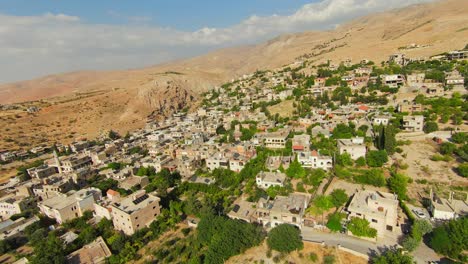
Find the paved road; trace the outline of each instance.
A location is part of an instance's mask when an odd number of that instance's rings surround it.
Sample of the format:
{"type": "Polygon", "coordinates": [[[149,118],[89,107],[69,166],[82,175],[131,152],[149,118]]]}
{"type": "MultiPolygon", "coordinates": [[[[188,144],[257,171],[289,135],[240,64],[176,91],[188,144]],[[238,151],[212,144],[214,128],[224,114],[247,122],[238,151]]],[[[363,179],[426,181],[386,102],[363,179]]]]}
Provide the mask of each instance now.
{"type": "MultiPolygon", "coordinates": [[[[325,242],[326,245],[330,245],[337,246],[338,244],[344,247],[366,255],[372,256],[392,246],[397,244],[390,241],[379,241],[376,243],[348,236],[343,234],[335,233],[325,233],[319,232],[312,228],[306,227],[302,227],[302,234],[303,240],[307,241],[316,242],[325,242]]],[[[428,261],[439,261],[440,259],[434,251],[422,243],[419,247],[413,254],[418,264],[428,263],[428,261]]]]}

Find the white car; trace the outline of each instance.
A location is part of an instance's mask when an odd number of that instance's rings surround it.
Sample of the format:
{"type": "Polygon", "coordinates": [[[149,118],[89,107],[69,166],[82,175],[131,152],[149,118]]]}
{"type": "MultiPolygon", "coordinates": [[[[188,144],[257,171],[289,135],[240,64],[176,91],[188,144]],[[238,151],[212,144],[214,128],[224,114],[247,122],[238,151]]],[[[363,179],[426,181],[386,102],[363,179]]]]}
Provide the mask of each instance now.
{"type": "Polygon", "coordinates": [[[424,218],[427,216],[422,212],[418,210],[414,209],[412,210],[414,214],[420,218],[424,218]]]}

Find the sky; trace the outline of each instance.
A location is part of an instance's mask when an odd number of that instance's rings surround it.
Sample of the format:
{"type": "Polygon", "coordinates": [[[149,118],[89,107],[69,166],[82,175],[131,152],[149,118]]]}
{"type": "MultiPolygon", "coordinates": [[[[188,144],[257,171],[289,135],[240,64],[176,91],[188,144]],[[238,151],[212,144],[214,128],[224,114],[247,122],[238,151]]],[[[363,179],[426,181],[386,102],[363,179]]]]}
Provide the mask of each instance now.
{"type": "Polygon", "coordinates": [[[50,74],[81,70],[104,70],[138,68],[178,59],[199,55],[215,49],[248,44],[256,44],[282,34],[314,30],[331,29],[351,19],[367,14],[405,6],[416,3],[427,2],[432,0],[239,0],[235,1],[193,0],[82,0],[78,1],[56,0],[0,0],[0,83],[4,83],[34,78],[50,74]]]}

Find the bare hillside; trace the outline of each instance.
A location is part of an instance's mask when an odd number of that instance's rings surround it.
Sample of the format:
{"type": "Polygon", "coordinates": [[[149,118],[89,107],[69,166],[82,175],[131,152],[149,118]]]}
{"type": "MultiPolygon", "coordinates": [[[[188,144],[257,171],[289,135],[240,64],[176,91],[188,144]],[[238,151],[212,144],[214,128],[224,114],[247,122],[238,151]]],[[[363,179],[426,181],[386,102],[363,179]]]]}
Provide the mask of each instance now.
{"type": "Polygon", "coordinates": [[[446,0],[372,15],[360,18],[343,25],[332,31],[310,32],[281,36],[265,43],[257,45],[219,50],[202,56],[141,69],[121,71],[87,71],[53,75],[33,80],[4,85],[0,85],[0,104],[39,100],[38,104],[43,110],[33,115],[13,111],[0,114],[0,148],[11,148],[19,143],[28,144],[51,140],[70,141],[79,136],[92,137],[107,129],[115,129],[123,133],[142,126],[149,115],[163,116],[183,108],[192,106],[203,92],[243,74],[250,73],[258,69],[273,69],[299,60],[306,59],[315,63],[323,62],[329,59],[337,63],[345,59],[356,61],[366,58],[378,63],[387,59],[389,54],[398,52],[398,48],[414,43],[425,47],[402,51],[411,57],[423,57],[454,49],[460,49],[468,43],[468,6],[465,0],[446,0]]]}

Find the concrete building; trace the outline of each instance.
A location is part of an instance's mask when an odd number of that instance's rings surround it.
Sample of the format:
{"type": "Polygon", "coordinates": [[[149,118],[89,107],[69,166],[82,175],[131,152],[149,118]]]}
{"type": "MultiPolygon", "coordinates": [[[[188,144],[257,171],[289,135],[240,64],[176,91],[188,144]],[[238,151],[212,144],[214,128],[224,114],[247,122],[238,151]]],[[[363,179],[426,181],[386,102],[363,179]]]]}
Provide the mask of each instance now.
{"type": "Polygon", "coordinates": [[[41,212],[47,216],[55,219],[60,224],[78,217],[81,217],[85,211],[94,211],[94,202],[101,199],[101,192],[98,188],[90,188],[82,189],[78,191],[72,191],[66,194],[61,194],[38,203],[38,206],[41,212]]]}
{"type": "Polygon", "coordinates": [[[292,148],[293,152],[306,152],[310,151],[310,136],[306,134],[301,134],[303,135],[294,135],[294,137],[292,139],[292,148]]]}
{"type": "Polygon", "coordinates": [[[375,115],[372,120],[372,124],[376,126],[381,125],[385,126],[388,125],[392,117],[391,116],[383,115],[375,115]]]}
{"type": "Polygon", "coordinates": [[[0,218],[3,219],[9,219],[12,215],[19,214],[25,210],[27,209],[34,208],[36,205],[36,201],[34,197],[30,197],[11,195],[7,195],[9,196],[2,197],[0,200],[0,218]]]}
{"type": "Polygon", "coordinates": [[[360,157],[365,157],[367,150],[366,146],[364,143],[364,138],[360,137],[354,137],[356,138],[348,139],[338,139],[337,142],[339,153],[340,155],[346,153],[350,155],[352,159],[356,160],[360,157]]]}
{"type": "Polygon", "coordinates": [[[304,214],[310,200],[310,195],[306,194],[298,193],[293,193],[288,196],[278,196],[273,200],[268,201],[262,197],[257,204],[256,208],[255,217],[258,219],[255,221],[266,227],[273,227],[277,226],[281,224],[290,224],[302,228],[304,214]]]}
{"type": "Polygon", "coordinates": [[[229,160],[221,153],[217,153],[206,159],[206,165],[209,170],[213,170],[217,168],[221,168],[228,169],[229,164],[229,160]]]}
{"type": "Polygon", "coordinates": [[[106,259],[112,255],[110,250],[102,237],[98,237],[92,242],[73,252],[67,256],[67,264],[102,264],[106,263],[106,259]]]}
{"type": "Polygon", "coordinates": [[[348,219],[356,217],[368,220],[371,227],[377,229],[377,236],[381,237],[385,236],[386,232],[392,232],[397,231],[397,227],[399,226],[398,219],[398,200],[395,194],[376,191],[364,190],[360,190],[354,194],[348,207],[347,210],[349,212],[348,219]]]}
{"type": "Polygon", "coordinates": [[[446,85],[451,86],[455,87],[453,88],[459,88],[457,87],[463,88],[464,86],[464,77],[456,70],[453,71],[447,74],[446,75],[445,82],[446,80],[446,85]]]}
{"type": "Polygon", "coordinates": [[[403,116],[403,125],[402,123],[403,129],[404,131],[413,132],[421,132],[423,131],[424,123],[424,116],[420,115],[415,115],[417,116],[403,116]]]}
{"type": "Polygon", "coordinates": [[[27,170],[28,174],[33,178],[38,178],[38,179],[47,177],[57,173],[57,168],[53,167],[49,167],[48,165],[41,165],[41,166],[28,169],[27,170]]]}
{"type": "Polygon", "coordinates": [[[276,132],[272,133],[269,133],[264,136],[264,143],[265,147],[274,149],[278,149],[285,148],[286,146],[287,138],[289,133],[283,132],[276,132]]]}
{"type": "Polygon", "coordinates": [[[115,229],[123,232],[127,235],[131,235],[141,228],[149,226],[156,218],[160,213],[160,198],[152,195],[153,194],[146,194],[144,190],[142,190],[131,195],[112,205],[112,218],[115,229]]]}
{"type": "Polygon", "coordinates": [[[267,172],[261,171],[256,177],[256,183],[258,187],[263,189],[267,189],[271,186],[278,186],[283,187],[287,176],[284,173],[280,172],[267,172]]]}
{"type": "Polygon", "coordinates": [[[332,157],[328,156],[324,156],[320,155],[317,151],[313,151],[303,152],[299,152],[297,155],[298,162],[305,168],[321,169],[326,170],[333,168],[333,162],[332,157]]]}
{"type": "Polygon", "coordinates": [[[424,109],[422,104],[419,104],[408,102],[407,101],[399,104],[398,105],[398,112],[406,112],[410,113],[417,112],[422,112],[424,109]]]}
{"type": "Polygon", "coordinates": [[[390,63],[394,63],[401,66],[405,66],[408,62],[408,59],[407,59],[405,54],[401,53],[396,53],[391,55],[390,54],[388,62],[390,63]]]}
{"type": "Polygon", "coordinates": [[[433,218],[440,220],[449,220],[468,215],[468,194],[466,200],[458,200],[453,198],[453,192],[451,192],[448,199],[442,198],[433,193],[431,188],[430,200],[430,204],[429,211],[432,215],[433,218]]]}
{"type": "Polygon", "coordinates": [[[73,172],[79,169],[91,166],[92,165],[92,161],[91,157],[83,155],[79,155],[81,156],[74,156],[64,159],[60,161],[62,171],[66,173],[67,172],[73,172]]]}
{"type": "Polygon", "coordinates": [[[396,88],[404,84],[405,80],[405,78],[403,75],[397,74],[393,74],[391,75],[381,75],[380,77],[382,81],[382,84],[390,87],[391,88],[396,88]]]}
{"type": "Polygon", "coordinates": [[[415,87],[417,88],[421,87],[424,83],[425,77],[425,73],[415,73],[407,75],[407,85],[411,87],[415,87]]]}

